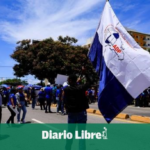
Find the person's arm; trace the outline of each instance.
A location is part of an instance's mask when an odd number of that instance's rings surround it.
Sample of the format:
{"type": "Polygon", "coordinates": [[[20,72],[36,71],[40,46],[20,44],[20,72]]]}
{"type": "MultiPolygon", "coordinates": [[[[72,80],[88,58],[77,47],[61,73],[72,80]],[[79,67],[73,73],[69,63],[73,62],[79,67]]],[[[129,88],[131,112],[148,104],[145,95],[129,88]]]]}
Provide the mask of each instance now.
{"type": "Polygon", "coordinates": [[[19,93],[17,93],[15,94],[16,98],[17,104],[20,108],[21,105],[20,102],[20,98],[19,93]]]}
{"type": "Polygon", "coordinates": [[[15,109],[14,100],[13,102],[13,97],[10,98],[13,109],[14,107],[15,109]]]}

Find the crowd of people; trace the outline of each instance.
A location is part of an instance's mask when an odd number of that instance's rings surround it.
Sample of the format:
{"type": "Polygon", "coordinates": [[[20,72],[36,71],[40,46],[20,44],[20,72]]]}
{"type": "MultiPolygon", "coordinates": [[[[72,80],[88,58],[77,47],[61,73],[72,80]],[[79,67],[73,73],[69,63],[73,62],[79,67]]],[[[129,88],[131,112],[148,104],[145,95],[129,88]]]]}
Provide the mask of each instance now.
{"type": "Polygon", "coordinates": [[[148,107],[150,102],[150,88],[148,88],[142,92],[135,100],[135,103],[134,103],[136,107],[148,107]]]}
{"type": "MultiPolygon", "coordinates": [[[[14,117],[17,116],[17,122],[20,123],[25,123],[25,119],[27,111],[26,107],[30,107],[27,105],[31,102],[30,101],[32,102],[31,106],[34,111],[35,107],[35,106],[39,104],[41,109],[41,110],[45,110],[45,113],[52,113],[51,108],[51,103],[57,103],[57,112],[58,114],[61,109],[61,113],[64,115],[65,115],[64,110],[63,99],[61,98],[61,94],[63,90],[62,86],[61,85],[57,86],[55,85],[52,89],[52,86],[51,88],[49,83],[45,88],[41,88],[40,90],[37,90],[33,87],[32,86],[25,90],[21,87],[17,88],[13,87],[10,89],[6,89],[5,87],[1,88],[0,92],[0,107],[1,105],[7,106],[7,107],[10,113],[10,116],[6,122],[7,123],[14,123],[14,117]],[[22,109],[22,117],[20,117],[21,111],[22,109]]],[[[1,106],[0,108],[0,112],[3,111],[2,110],[1,106]]],[[[2,113],[0,113],[0,119],[1,121],[1,115],[2,113]]]]}
{"type": "MultiPolygon", "coordinates": [[[[1,88],[0,93],[1,98],[0,96],[1,101],[0,103],[3,103],[4,106],[7,106],[8,110],[11,113],[7,121],[6,119],[6,123],[14,123],[14,119],[16,115],[17,119],[17,122],[20,123],[25,123],[25,119],[27,111],[27,108],[30,102],[31,102],[31,108],[34,110],[37,104],[38,105],[39,105],[41,110],[44,110],[46,114],[47,113],[52,113],[51,108],[51,104],[57,104],[56,112],[57,114],[66,115],[67,113],[67,111],[65,107],[64,106],[64,90],[68,85],[63,86],[61,85],[53,85],[53,87],[49,86],[51,85],[49,84],[45,87],[43,87],[39,90],[38,90],[31,86],[25,89],[23,87],[11,87],[10,89],[4,88],[6,87],[1,88]],[[22,110],[22,116],[20,116],[21,112],[22,110]]],[[[91,103],[96,101],[96,92],[93,86],[91,89],[89,86],[87,90],[86,88],[84,95],[86,96],[88,103],[91,103]]],[[[0,111],[2,110],[1,108],[0,111]]]]}
{"type": "MultiPolygon", "coordinates": [[[[1,120],[1,112],[2,110],[1,105],[7,106],[8,110],[10,113],[10,115],[6,123],[14,123],[14,117],[17,116],[17,122],[20,123],[25,123],[25,119],[27,111],[26,107],[28,107],[29,103],[32,102],[31,106],[34,111],[36,105],[39,105],[41,110],[44,110],[46,114],[47,113],[52,113],[51,109],[51,105],[52,103],[57,104],[56,112],[59,114],[64,115],[68,113],[67,109],[64,105],[66,104],[65,99],[65,89],[67,89],[68,85],[64,86],[60,85],[54,85],[52,88],[49,83],[46,87],[42,87],[40,90],[36,90],[35,88],[31,86],[24,90],[22,86],[17,88],[12,87],[11,89],[2,88],[0,91],[0,122],[1,120]],[[21,112],[22,110],[22,116],[20,116],[21,112]]],[[[139,95],[135,101],[135,106],[138,107],[145,107],[149,106],[150,92],[150,88],[148,88],[139,95]]],[[[87,86],[89,87],[85,90],[84,88],[84,94],[87,100],[88,104],[92,103],[97,101],[98,93],[95,87],[87,86]]],[[[69,92],[73,95],[72,91],[69,92]]],[[[73,110],[73,105],[71,109],[73,110]]],[[[72,99],[72,96],[69,98],[72,99]]],[[[81,102],[80,100],[80,104],[81,106],[81,102]]],[[[79,104],[78,107],[79,109],[79,104]]]]}

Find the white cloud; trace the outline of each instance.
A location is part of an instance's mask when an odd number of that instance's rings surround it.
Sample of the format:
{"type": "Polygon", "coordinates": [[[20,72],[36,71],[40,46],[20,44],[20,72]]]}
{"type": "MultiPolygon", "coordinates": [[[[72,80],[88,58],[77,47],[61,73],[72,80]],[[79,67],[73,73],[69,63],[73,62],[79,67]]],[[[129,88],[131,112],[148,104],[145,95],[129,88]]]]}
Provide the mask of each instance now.
{"type": "Polygon", "coordinates": [[[11,14],[7,14],[14,21],[5,20],[7,21],[1,21],[0,24],[0,34],[2,39],[9,42],[13,43],[20,40],[25,39],[42,39],[52,37],[55,39],[60,35],[65,36],[67,35],[76,37],[78,40],[82,39],[82,40],[78,42],[84,44],[89,36],[87,35],[92,29],[96,29],[98,22],[99,21],[97,17],[93,18],[87,17],[83,19],[82,15],[86,14],[98,5],[100,6],[104,1],[105,0],[93,0],[95,1],[87,0],[64,0],[66,1],[61,0],[56,2],[57,1],[51,0],[23,0],[25,1],[17,0],[19,1],[19,3],[16,7],[18,8],[17,11],[13,10],[10,10],[11,14]]]}

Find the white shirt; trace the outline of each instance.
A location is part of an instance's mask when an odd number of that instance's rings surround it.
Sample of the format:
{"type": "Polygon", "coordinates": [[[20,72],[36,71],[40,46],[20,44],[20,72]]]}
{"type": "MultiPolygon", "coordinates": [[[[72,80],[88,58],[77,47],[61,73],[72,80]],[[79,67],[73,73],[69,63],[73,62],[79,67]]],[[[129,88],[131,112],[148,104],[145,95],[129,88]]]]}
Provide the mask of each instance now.
{"type": "Polygon", "coordinates": [[[0,106],[2,106],[2,97],[0,93],[0,106]]]}

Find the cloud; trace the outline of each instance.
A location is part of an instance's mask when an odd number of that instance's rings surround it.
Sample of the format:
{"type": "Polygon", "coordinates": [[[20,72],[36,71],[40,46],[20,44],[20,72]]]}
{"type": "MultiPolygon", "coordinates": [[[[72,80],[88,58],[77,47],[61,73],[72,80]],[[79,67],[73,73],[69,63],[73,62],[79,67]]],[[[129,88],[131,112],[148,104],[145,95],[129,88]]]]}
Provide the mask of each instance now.
{"type": "Polygon", "coordinates": [[[18,4],[13,4],[14,7],[11,7],[8,12],[6,18],[10,18],[9,19],[1,21],[0,22],[0,34],[2,39],[8,42],[13,43],[20,40],[25,39],[43,39],[47,38],[52,37],[55,39],[60,35],[65,36],[67,35],[75,37],[80,40],[79,43],[85,44],[87,37],[88,39],[88,34],[91,30],[96,29],[99,20],[98,19],[96,15],[93,19],[93,17],[88,16],[88,13],[99,6],[105,1],[103,0],[93,0],[95,1],[87,0],[64,0],[66,1],[61,0],[57,1],[51,0],[27,0],[21,1],[23,0],[17,0],[18,4]],[[86,15],[86,17],[83,16],[86,15]],[[16,10],[17,7],[17,12],[16,10]]]}

